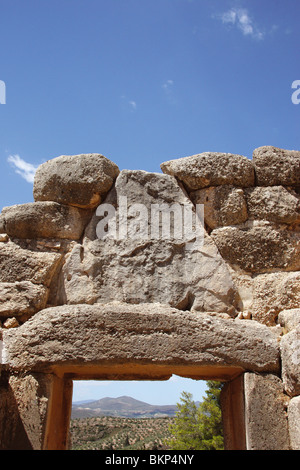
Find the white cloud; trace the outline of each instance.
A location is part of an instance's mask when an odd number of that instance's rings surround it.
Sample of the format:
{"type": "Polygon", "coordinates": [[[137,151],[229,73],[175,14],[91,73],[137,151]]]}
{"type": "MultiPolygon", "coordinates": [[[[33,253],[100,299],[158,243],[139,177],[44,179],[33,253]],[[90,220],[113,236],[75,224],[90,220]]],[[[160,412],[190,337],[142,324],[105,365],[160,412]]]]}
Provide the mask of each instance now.
{"type": "Polygon", "coordinates": [[[250,36],[256,39],[260,40],[264,38],[264,33],[258,29],[258,27],[254,24],[253,20],[249,14],[248,10],[239,8],[233,8],[220,15],[221,20],[223,24],[230,24],[236,26],[246,36],[250,36]]]}
{"type": "Polygon", "coordinates": [[[170,105],[176,105],[178,101],[175,95],[174,90],[174,82],[172,79],[168,79],[162,84],[162,88],[166,98],[170,105]]]}
{"type": "Polygon", "coordinates": [[[168,80],[167,81],[163,83],[162,88],[167,92],[169,92],[174,83],[172,79],[171,81],[170,79],[168,80]]]}
{"type": "Polygon", "coordinates": [[[124,109],[128,111],[128,109],[132,112],[136,111],[137,109],[137,105],[136,101],[130,99],[124,95],[122,95],[121,98],[123,105],[124,109]]]}
{"type": "Polygon", "coordinates": [[[19,155],[10,155],[7,160],[11,165],[14,169],[16,173],[20,175],[23,178],[29,183],[33,183],[34,179],[35,173],[38,167],[31,164],[22,159],[19,155]]]}
{"type": "Polygon", "coordinates": [[[135,101],[129,101],[129,104],[132,109],[132,110],[136,110],[137,109],[137,105],[135,101]]]}

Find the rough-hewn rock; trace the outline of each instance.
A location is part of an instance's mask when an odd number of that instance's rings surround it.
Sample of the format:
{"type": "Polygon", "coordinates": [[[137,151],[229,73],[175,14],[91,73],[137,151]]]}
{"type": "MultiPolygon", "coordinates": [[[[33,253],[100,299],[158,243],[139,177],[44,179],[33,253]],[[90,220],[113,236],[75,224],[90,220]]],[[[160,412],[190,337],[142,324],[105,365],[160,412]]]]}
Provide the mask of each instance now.
{"type": "Polygon", "coordinates": [[[247,450],[289,450],[289,443],[288,424],[286,416],[286,409],[288,402],[287,398],[284,394],[282,382],[277,376],[271,374],[261,375],[250,373],[246,373],[244,377],[245,397],[245,417],[247,450]]]}
{"type": "Polygon", "coordinates": [[[242,227],[224,227],[214,230],[211,235],[219,250],[222,256],[230,265],[246,272],[255,273],[269,272],[273,270],[280,270],[293,271],[300,270],[300,258],[299,254],[300,246],[300,237],[299,233],[295,233],[280,229],[267,223],[248,225],[242,227]]]}
{"type": "Polygon", "coordinates": [[[238,290],[241,301],[240,308],[246,318],[251,318],[269,326],[276,326],[278,314],[284,310],[288,311],[293,308],[300,307],[300,272],[278,272],[255,275],[256,276],[247,275],[237,272],[232,274],[236,286],[238,290]]]}
{"type": "Polygon", "coordinates": [[[288,333],[282,337],[280,344],[282,364],[282,377],[286,392],[291,396],[300,395],[300,324],[297,328],[288,333]]]}
{"type": "Polygon", "coordinates": [[[300,196],[292,190],[288,190],[282,186],[273,186],[269,187],[258,187],[246,189],[245,193],[247,197],[247,202],[249,217],[257,220],[262,219],[281,224],[294,224],[300,222],[300,196]]]}
{"type": "Polygon", "coordinates": [[[266,326],[253,322],[217,318],[207,314],[195,314],[178,310],[158,303],[133,305],[116,302],[107,304],[85,305],[73,305],[49,308],[38,313],[17,329],[3,332],[5,362],[17,370],[29,367],[35,370],[46,370],[58,364],[62,365],[117,363],[129,361],[156,364],[190,364],[205,366],[228,367],[233,366],[256,371],[279,371],[279,347],[275,337],[266,326]]]}
{"type": "MultiPolygon", "coordinates": [[[[292,309],[286,310],[281,311],[279,315],[278,316],[278,322],[281,324],[285,331],[287,333],[298,327],[300,324],[300,308],[296,308],[292,309]]],[[[300,292],[299,294],[299,301],[300,299],[300,292]]]]}
{"type": "MultiPolygon", "coordinates": [[[[101,219],[95,214],[85,232],[82,246],[76,246],[66,261],[59,291],[60,297],[59,303],[91,303],[117,300],[132,303],[158,302],[169,304],[177,308],[227,313],[234,316],[237,303],[237,293],[228,269],[211,238],[205,232],[203,247],[194,246],[188,249],[185,241],[174,238],[154,239],[151,235],[144,237],[134,234],[134,218],[132,214],[128,219],[128,228],[130,235],[123,239],[97,239],[97,225],[101,219]]],[[[128,213],[133,207],[134,203],[142,203],[148,212],[155,204],[166,205],[176,203],[194,210],[193,205],[172,176],[160,174],[125,170],[118,176],[115,187],[104,202],[117,208],[116,217],[120,215],[119,201],[122,196],[127,196],[128,213]]],[[[150,213],[145,226],[150,232],[150,213]]]]}
{"type": "Polygon", "coordinates": [[[71,239],[76,240],[80,238],[83,232],[84,228],[91,216],[90,212],[74,207],[59,204],[55,202],[35,202],[7,207],[3,209],[2,214],[5,220],[5,224],[6,232],[10,237],[23,239],[24,238],[32,239],[41,238],[52,238],[71,239]]]}
{"type": "Polygon", "coordinates": [[[30,281],[36,284],[42,284],[46,286],[49,286],[61,259],[61,254],[42,252],[35,252],[28,249],[23,249],[13,242],[0,244],[0,282],[7,282],[11,283],[19,281],[30,281]]]}
{"type": "Polygon", "coordinates": [[[6,233],[5,224],[5,220],[2,214],[0,214],[0,233],[3,234],[1,233],[6,233]]]}
{"type": "Polygon", "coordinates": [[[244,156],[227,153],[222,153],[206,152],[200,154],[168,161],[161,164],[161,168],[164,173],[174,176],[179,180],[182,181],[188,190],[196,190],[211,186],[227,185],[231,185],[239,187],[246,187],[254,185],[254,169],[251,161],[244,156]]]}
{"type": "Polygon", "coordinates": [[[282,149],[271,146],[263,146],[254,150],[253,155],[253,162],[255,169],[257,185],[262,186],[276,186],[280,185],[291,186],[300,186],[300,151],[282,149]]]}
{"type": "Polygon", "coordinates": [[[291,399],[288,406],[288,413],[289,431],[291,450],[300,450],[300,396],[291,399]]]}
{"type": "Polygon", "coordinates": [[[108,192],[119,172],[117,165],[102,155],[98,154],[82,154],[71,156],[61,156],[48,161],[39,166],[35,175],[33,192],[35,201],[54,201],[63,204],[71,205],[83,208],[92,208],[97,206],[101,201],[101,195],[108,192]]]}
{"type": "Polygon", "coordinates": [[[48,295],[48,290],[45,286],[33,284],[31,281],[23,281],[22,282],[8,283],[0,282],[0,317],[17,317],[24,316],[29,317],[46,306],[48,295]]]}
{"type": "Polygon", "coordinates": [[[245,198],[243,189],[225,185],[223,186],[211,187],[191,192],[190,197],[194,204],[204,204],[204,219],[206,224],[212,229],[223,226],[240,224],[246,221],[248,217],[246,200],[245,198]]]}

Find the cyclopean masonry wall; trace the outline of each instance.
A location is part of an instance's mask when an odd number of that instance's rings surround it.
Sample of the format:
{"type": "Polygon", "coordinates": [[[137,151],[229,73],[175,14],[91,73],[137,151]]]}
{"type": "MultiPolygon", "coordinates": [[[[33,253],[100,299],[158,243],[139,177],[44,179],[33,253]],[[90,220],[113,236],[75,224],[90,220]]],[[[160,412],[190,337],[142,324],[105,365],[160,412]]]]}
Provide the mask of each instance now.
{"type": "Polygon", "coordinates": [[[213,379],[225,382],[221,398],[226,449],[288,450],[300,448],[300,229],[300,152],[262,146],[254,151],[252,160],[240,155],[205,153],[166,162],[161,165],[162,173],[122,170],[102,155],[94,154],[58,157],[38,167],[34,183],[34,202],[5,208],[0,215],[0,395],[0,449],[66,449],[69,445],[68,432],[72,398],[72,379],[105,379],[166,380],[174,374],[195,379],[213,379]],[[196,205],[204,205],[204,222],[203,245],[198,245],[173,237],[140,237],[137,226],[147,233],[153,220],[144,213],[157,204],[168,209],[174,204],[195,211],[196,205]],[[115,208],[107,226],[114,228],[124,215],[123,201],[126,200],[127,236],[99,238],[99,209],[115,208]]]}

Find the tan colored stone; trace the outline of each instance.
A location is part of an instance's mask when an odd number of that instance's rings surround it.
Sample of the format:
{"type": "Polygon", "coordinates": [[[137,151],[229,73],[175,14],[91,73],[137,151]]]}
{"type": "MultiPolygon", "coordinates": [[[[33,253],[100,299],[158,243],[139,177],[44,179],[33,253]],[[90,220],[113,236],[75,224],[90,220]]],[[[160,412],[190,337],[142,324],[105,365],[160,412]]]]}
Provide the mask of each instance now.
{"type": "Polygon", "coordinates": [[[224,226],[240,224],[246,221],[248,217],[246,200],[245,198],[243,189],[225,185],[223,186],[211,187],[191,192],[190,197],[194,204],[204,204],[204,219],[209,228],[213,229],[224,226]]]}
{"type": "Polygon", "coordinates": [[[273,327],[276,322],[278,315],[281,311],[295,307],[300,307],[300,272],[278,273],[272,273],[260,275],[254,278],[253,291],[253,302],[250,308],[253,319],[273,327]]]}
{"type": "Polygon", "coordinates": [[[246,440],[247,450],[289,450],[289,442],[288,425],[286,413],[286,409],[289,401],[285,395],[282,382],[277,376],[271,374],[261,375],[250,373],[244,374],[245,414],[246,440]]]}
{"type": "Polygon", "coordinates": [[[290,332],[283,336],[280,343],[282,366],[282,378],[286,392],[291,396],[295,396],[300,395],[300,325],[298,325],[296,329],[294,329],[290,332]]]}
{"type": "Polygon", "coordinates": [[[253,321],[239,321],[231,319],[223,319],[204,314],[195,314],[178,310],[158,303],[133,305],[117,302],[112,302],[107,304],[83,305],[73,305],[49,308],[39,312],[16,330],[4,330],[3,336],[6,364],[16,369],[31,368],[35,370],[48,370],[58,364],[67,370],[67,366],[127,363],[126,362],[176,365],[182,364],[205,367],[239,367],[246,370],[265,371],[279,371],[279,348],[277,340],[267,327],[253,321]]]}
{"type": "Polygon", "coordinates": [[[280,224],[296,224],[300,222],[300,198],[298,194],[281,186],[273,186],[269,187],[260,187],[250,188],[245,190],[249,215],[249,218],[258,220],[261,219],[280,224]]]}
{"type": "MultiPolygon", "coordinates": [[[[278,322],[281,324],[285,331],[287,333],[298,327],[300,324],[300,308],[296,308],[292,309],[286,310],[281,311],[279,315],[278,316],[278,322]]],[[[300,287],[299,290],[299,302],[298,302],[300,305],[300,287]]]]}
{"type": "Polygon", "coordinates": [[[0,212],[0,232],[1,234],[5,234],[6,233],[5,226],[5,220],[2,214],[0,212]]]}
{"type": "Polygon", "coordinates": [[[7,207],[3,209],[2,214],[5,219],[6,231],[10,237],[24,239],[46,238],[71,239],[75,240],[79,239],[82,235],[84,228],[91,216],[90,212],[77,208],[59,204],[55,202],[35,202],[7,207]]]}
{"type": "MultiPolygon", "coordinates": [[[[131,232],[134,218],[129,217],[128,228],[129,235],[123,239],[97,239],[97,228],[100,218],[95,214],[85,232],[81,246],[76,246],[67,258],[63,268],[58,291],[59,299],[56,303],[104,303],[114,300],[136,303],[161,302],[184,310],[203,311],[213,311],[236,316],[237,293],[229,271],[211,238],[205,232],[203,246],[188,248],[186,240],[178,240],[172,237],[156,239],[151,236],[143,238],[131,232]]],[[[115,186],[104,202],[117,208],[115,218],[119,218],[120,210],[118,203],[121,197],[126,196],[129,211],[135,203],[141,203],[148,212],[147,230],[150,226],[150,212],[152,204],[166,205],[176,203],[181,207],[186,206],[193,211],[194,207],[174,178],[168,175],[135,171],[123,170],[117,178],[115,186]]]]}
{"type": "Polygon", "coordinates": [[[240,297],[240,303],[239,307],[242,317],[251,318],[261,323],[271,326],[275,326],[278,321],[284,328],[291,321],[286,319],[284,312],[293,312],[291,309],[300,307],[300,272],[280,272],[261,274],[253,276],[234,272],[232,276],[240,297]]]}
{"type": "Polygon", "coordinates": [[[246,187],[254,185],[254,168],[251,160],[244,156],[227,153],[222,153],[206,152],[200,154],[168,161],[161,164],[161,168],[164,173],[174,176],[183,183],[189,191],[196,190],[211,186],[227,185],[231,185],[239,187],[246,187]]]}
{"type": "Polygon", "coordinates": [[[276,186],[280,185],[287,186],[300,186],[300,151],[282,149],[271,146],[263,146],[254,150],[253,155],[253,162],[255,169],[257,184],[260,186],[276,186]]]}
{"type": "Polygon", "coordinates": [[[243,227],[224,227],[216,229],[210,234],[216,244],[223,258],[233,267],[249,273],[262,273],[276,270],[295,271],[300,270],[300,234],[281,229],[266,223],[247,225],[243,227]]]}
{"type": "Polygon", "coordinates": [[[102,155],[98,154],[81,154],[72,156],[61,156],[48,161],[41,165],[37,170],[35,175],[33,192],[35,201],[54,201],[63,204],[75,206],[83,208],[93,208],[98,206],[101,201],[101,195],[107,194],[119,172],[118,166],[102,155]]]}
{"type": "Polygon", "coordinates": [[[36,285],[29,281],[21,281],[23,282],[8,283],[0,282],[0,317],[13,317],[30,316],[42,309],[46,306],[48,295],[48,289],[41,285],[36,285]]]}
{"type": "Polygon", "coordinates": [[[1,434],[0,447],[1,450],[42,450],[46,431],[47,417],[51,395],[51,390],[53,379],[52,375],[42,374],[23,374],[19,376],[13,374],[9,377],[3,376],[0,381],[0,436],[1,434]]]}
{"type": "Polygon", "coordinates": [[[288,413],[289,431],[291,450],[300,450],[300,396],[291,399],[288,406],[288,413]]]}
{"type": "Polygon", "coordinates": [[[0,282],[7,282],[11,283],[19,281],[30,281],[35,284],[42,284],[48,287],[59,265],[61,258],[61,254],[42,252],[36,252],[19,247],[16,243],[10,242],[0,246],[0,282]]]}
{"type": "Polygon", "coordinates": [[[9,318],[3,323],[3,327],[8,329],[9,328],[14,328],[19,326],[19,323],[15,317],[11,317],[13,318],[9,318]]]}

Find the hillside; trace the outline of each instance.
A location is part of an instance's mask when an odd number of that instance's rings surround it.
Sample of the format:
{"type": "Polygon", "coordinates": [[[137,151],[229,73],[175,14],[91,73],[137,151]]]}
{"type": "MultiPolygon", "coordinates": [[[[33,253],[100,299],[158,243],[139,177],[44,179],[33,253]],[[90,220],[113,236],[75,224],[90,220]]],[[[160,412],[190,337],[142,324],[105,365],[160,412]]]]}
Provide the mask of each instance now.
{"type": "Polygon", "coordinates": [[[152,405],[127,396],[120,396],[122,397],[114,398],[107,397],[94,401],[88,401],[84,403],[73,403],[71,419],[80,418],[84,418],[100,416],[111,416],[127,418],[147,418],[174,417],[177,410],[177,405],[152,405]]]}
{"type": "Polygon", "coordinates": [[[159,450],[168,449],[164,443],[165,439],[169,437],[169,426],[172,422],[172,418],[146,418],[142,419],[124,418],[106,416],[104,417],[99,417],[80,419],[72,419],[70,426],[70,438],[72,450],[159,450]]]}

